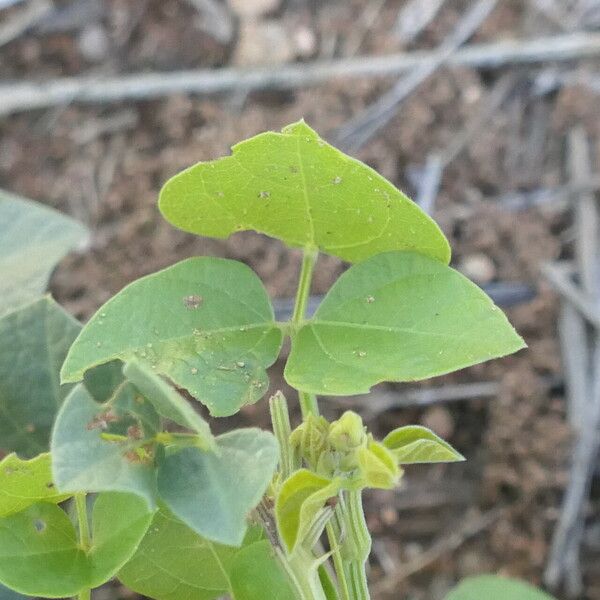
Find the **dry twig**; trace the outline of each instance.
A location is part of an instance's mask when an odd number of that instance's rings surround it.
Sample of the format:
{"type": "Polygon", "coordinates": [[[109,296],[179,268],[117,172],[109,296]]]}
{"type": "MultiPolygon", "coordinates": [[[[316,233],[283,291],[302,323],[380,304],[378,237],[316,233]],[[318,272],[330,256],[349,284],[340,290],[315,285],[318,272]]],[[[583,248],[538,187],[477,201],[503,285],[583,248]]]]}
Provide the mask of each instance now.
{"type": "Polygon", "coordinates": [[[436,58],[428,63],[418,67],[397,82],[394,87],[340,129],[337,136],[337,144],[345,149],[356,150],[362,146],[394,116],[398,105],[420,85],[448,61],[458,48],[466,42],[479,27],[497,4],[497,0],[479,0],[467,13],[452,32],[439,47],[436,58]]]}
{"type": "Polygon", "coordinates": [[[374,587],[374,593],[379,594],[393,592],[401,582],[410,576],[426,568],[447,554],[456,550],[469,539],[477,535],[492,525],[503,516],[505,511],[500,509],[494,509],[486,513],[468,517],[461,523],[453,527],[451,532],[434,543],[431,547],[390,575],[380,580],[374,587]]]}
{"type": "MultiPolygon", "coordinates": [[[[566,490],[559,522],[554,534],[551,552],[544,576],[546,583],[556,589],[564,579],[568,596],[572,598],[579,597],[582,591],[582,579],[579,561],[579,552],[584,531],[584,506],[589,493],[600,445],[600,332],[595,321],[590,320],[597,326],[593,332],[586,331],[581,323],[577,327],[583,335],[578,339],[563,337],[563,343],[568,342],[576,345],[562,348],[567,353],[578,351],[583,363],[570,372],[573,367],[572,360],[564,361],[569,381],[581,376],[581,380],[569,390],[570,400],[574,400],[575,424],[579,429],[568,486],[566,490]],[[582,395],[574,398],[574,393],[582,395]]],[[[576,255],[583,291],[587,296],[596,320],[600,320],[600,278],[598,238],[600,231],[600,216],[595,198],[591,193],[581,198],[575,206],[576,242],[576,255]]],[[[588,139],[583,128],[574,128],[569,139],[570,168],[574,181],[588,179],[591,174],[588,139]]]]}
{"type": "MultiPolygon", "coordinates": [[[[249,91],[263,89],[294,89],[331,81],[336,78],[352,78],[394,76],[439,61],[439,50],[426,52],[399,53],[394,55],[314,62],[310,64],[297,64],[276,68],[239,69],[233,68],[181,71],[166,73],[148,73],[102,78],[87,76],[55,79],[47,82],[16,82],[0,85],[0,116],[36,109],[63,105],[71,102],[88,103],[103,103],[130,100],[143,100],[182,93],[211,94],[234,91],[249,91]]],[[[456,52],[446,61],[447,65],[489,69],[511,64],[529,64],[550,61],[566,61],[600,55],[600,33],[577,33],[525,41],[516,40],[466,46],[456,52]]]]}

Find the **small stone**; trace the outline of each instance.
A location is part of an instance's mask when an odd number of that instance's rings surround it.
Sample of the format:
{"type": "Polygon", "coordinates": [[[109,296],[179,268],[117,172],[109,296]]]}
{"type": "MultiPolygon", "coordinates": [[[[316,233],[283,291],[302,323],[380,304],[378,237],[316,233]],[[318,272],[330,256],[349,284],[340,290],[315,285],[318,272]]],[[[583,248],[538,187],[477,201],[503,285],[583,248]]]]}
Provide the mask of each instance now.
{"type": "Polygon", "coordinates": [[[458,266],[458,270],[468,278],[479,284],[483,284],[488,283],[496,277],[496,268],[492,260],[486,255],[482,253],[475,253],[466,256],[461,260],[458,266]]]}
{"type": "Polygon", "coordinates": [[[294,60],[295,54],[290,35],[280,22],[274,20],[260,21],[242,21],[239,28],[238,39],[232,60],[234,64],[242,67],[266,65],[280,65],[294,60]]]}
{"type": "Polygon", "coordinates": [[[232,11],[242,18],[252,18],[261,16],[275,11],[281,6],[282,0],[228,0],[228,3],[232,11]]]}
{"type": "Polygon", "coordinates": [[[308,27],[303,25],[294,31],[293,38],[296,54],[300,58],[307,59],[313,57],[317,51],[317,38],[314,31],[308,27]]]}
{"type": "Polygon", "coordinates": [[[109,38],[104,27],[98,24],[92,24],[85,27],[78,36],[77,43],[79,51],[84,59],[89,62],[103,62],[107,57],[110,46],[109,38]]]}

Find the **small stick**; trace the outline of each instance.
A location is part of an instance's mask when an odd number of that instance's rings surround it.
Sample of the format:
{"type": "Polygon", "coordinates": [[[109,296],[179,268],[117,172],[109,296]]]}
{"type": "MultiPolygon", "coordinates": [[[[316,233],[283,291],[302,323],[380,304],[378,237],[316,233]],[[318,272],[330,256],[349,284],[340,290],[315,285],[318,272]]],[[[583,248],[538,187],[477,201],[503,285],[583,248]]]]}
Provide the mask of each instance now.
{"type": "Polygon", "coordinates": [[[51,12],[53,8],[53,3],[49,0],[35,0],[21,10],[9,20],[0,26],[0,47],[16,39],[29,30],[42,20],[45,16],[51,12]]]}
{"type": "Polygon", "coordinates": [[[454,527],[452,532],[437,541],[429,548],[412,560],[404,565],[393,574],[382,579],[373,586],[373,591],[377,594],[390,593],[394,591],[400,583],[412,575],[426,568],[444,556],[456,550],[469,539],[477,535],[495,523],[506,512],[500,509],[494,509],[474,517],[468,517],[461,523],[454,527]]]}
{"type": "Polygon", "coordinates": [[[584,180],[578,181],[571,181],[564,185],[550,188],[540,188],[527,192],[514,192],[492,197],[485,198],[485,203],[498,203],[508,210],[515,211],[525,210],[537,206],[543,206],[555,204],[564,204],[568,202],[578,202],[582,195],[591,192],[596,192],[600,190],[600,175],[593,174],[584,180]]]}
{"type": "MultiPolygon", "coordinates": [[[[590,337],[585,330],[578,342],[583,360],[584,379],[577,390],[585,384],[588,398],[576,398],[577,408],[581,413],[577,419],[579,434],[575,447],[569,482],[564,498],[559,522],[554,534],[550,556],[544,575],[547,584],[555,589],[564,578],[568,589],[569,597],[579,597],[582,588],[579,559],[579,552],[584,532],[584,506],[589,493],[600,445],[600,329],[596,329],[590,337]],[[593,356],[592,365],[588,364],[588,355],[593,356]],[[588,375],[589,365],[592,369],[588,375]]],[[[577,232],[576,256],[583,289],[596,315],[600,316],[600,272],[598,266],[598,236],[600,232],[600,219],[594,195],[587,194],[575,205],[575,224],[577,232]]],[[[589,178],[591,170],[588,139],[582,127],[571,130],[569,141],[570,169],[575,180],[589,178]]],[[[572,377],[581,376],[581,365],[572,377]]]]}
{"type": "Polygon", "coordinates": [[[342,127],[337,134],[337,144],[342,148],[348,150],[356,150],[362,146],[394,116],[397,106],[419,86],[449,60],[459,47],[469,39],[496,6],[498,0],[479,0],[462,19],[457,26],[438,48],[437,57],[433,60],[413,70],[395,84],[393,88],[342,127]]]}
{"type": "Polygon", "coordinates": [[[421,407],[443,402],[449,402],[497,396],[500,390],[500,385],[496,382],[478,382],[465,384],[449,385],[432,388],[418,388],[399,392],[390,390],[373,392],[368,395],[360,395],[347,398],[343,397],[331,397],[328,401],[348,406],[360,406],[365,419],[370,419],[382,413],[393,409],[417,406],[421,407]]]}
{"type": "Polygon", "coordinates": [[[555,289],[559,293],[568,301],[592,324],[597,328],[600,328],[600,311],[595,303],[591,300],[582,292],[578,289],[569,276],[570,269],[568,263],[546,263],[542,265],[541,270],[548,281],[555,289]]]}
{"type": "MultiPolygon", "coordinates": [[[[71,102],[86,103],[118,102],[128,100],[143,100],[182,93],[209,94],[236,91],[249,91],[265,89],[294,89],[328,82],[336,78],[356,78],[393,76],[439,61],[439,50],[315,62],[310,64],[297,64],[274,68],[237,69],[231,68],[181,71],[162,73],[143,73],[124,76],[101,78],[89,76],[59,78],[44,82],[13,82],[0,85],[0,115],[7,115],[30,110],[64,105],[71,102]]],[[[512,40],[466,46],[456,52],[445,62],[449,65],[491,69],[507,65],[539,63],[549,61],[567,61],[600,55],[600,33],[575,33],[524,41],[512,40]]]]}
{"type": "Polygon", "coordinates": [[[438,152],[433,153],[428,156],[417,194],[417,204],[430,215],[434,209],[444,170],[460,153],[488,121],[491,116],[499,109],[515,85],[515,79],[512,74],[508,74],[499,80],[489,94],[487,100],[482,108],[467,125],[461,134],[453,138],[446,148],[438,152]]]}

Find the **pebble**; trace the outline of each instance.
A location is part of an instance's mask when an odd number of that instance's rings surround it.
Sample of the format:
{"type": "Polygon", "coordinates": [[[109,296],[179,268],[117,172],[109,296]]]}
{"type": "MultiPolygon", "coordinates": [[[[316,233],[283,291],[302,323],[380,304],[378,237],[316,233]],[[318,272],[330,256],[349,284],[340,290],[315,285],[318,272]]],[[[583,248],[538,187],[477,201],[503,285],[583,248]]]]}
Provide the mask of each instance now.
{"type": "Polygon", "coordinates": [[[283,0],[228,0],[230,9],[238,16],[242,18],[252,18],[261,16],[275,11],[280,8],[283,0]]]}
{"type": "Polygon", "coordinates": [[[102,25],[98,24],[92,24],[85,27],[80,33],[77,40],[77,44],[79,51],[84,59],[89,62],[103,62],[107,57],[110,46],[109,38],[106,31],[102,25]]]}
{"type": "Polygon", "coordinates": [[[458,265],[458,270],[470,279],[479,284],[483,284],[488,283],[495,279],[496,275],[496,268],[493,262],[486,254],[480,253],[476,253],[465,256],[458,265]]]}
{"type": "Polygon", "coordinates": [[[293,41],[284,27],[277,21],[273,20],[257,21],[251,20],[242,22],[239,27],[238,40],[233,57],[234,64],[244,67],[266,65],[278,65],[287,63],[293,60],[295,56],[293,41]]]}

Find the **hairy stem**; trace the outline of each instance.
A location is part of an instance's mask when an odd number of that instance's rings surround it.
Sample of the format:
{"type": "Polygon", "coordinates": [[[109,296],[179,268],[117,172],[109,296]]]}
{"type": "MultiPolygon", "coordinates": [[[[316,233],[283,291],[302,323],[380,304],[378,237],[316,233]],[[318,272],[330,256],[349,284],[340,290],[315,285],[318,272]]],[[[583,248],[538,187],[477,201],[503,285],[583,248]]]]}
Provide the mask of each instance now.
{"type": "Polygon", "coordinates": [[[332,556],[338,586],[338,590],[341,600],[351,600],[350,592],[347,581],[345,568],[341,552],[341,532],[339,526],[330,521],[326,526],[326,530],[332,556]]]}
{"type": "Polygon", "coordinates": [[[361,491],[347,491],[347,507],[345,512],[348,540],[353,549],[351,558],[346,564],[352,600],[370,600],[366,574],[366,564],[371,548],[371,536],[367,526],[363,508],[361,491]]]}
{"type": "Polygon", "coordinates": [[[270,399],[270,411],[272,424],[274,433],[277,439],[280,451],[280,471],[282,480],[287,479],[294,471],[301,466],[290,443],[291,429],[288,407],[286,399],[280,391],[270,399]]]}

